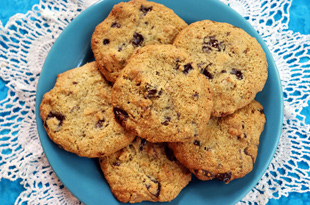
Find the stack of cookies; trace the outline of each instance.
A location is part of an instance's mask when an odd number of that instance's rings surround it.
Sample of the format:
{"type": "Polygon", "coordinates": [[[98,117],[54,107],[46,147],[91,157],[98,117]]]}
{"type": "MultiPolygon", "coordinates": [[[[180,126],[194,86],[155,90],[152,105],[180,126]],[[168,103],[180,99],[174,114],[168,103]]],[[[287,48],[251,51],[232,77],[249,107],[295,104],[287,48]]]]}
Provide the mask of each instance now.
{"type": "Polygon", "coordinates": [[[45,128],[50,138],[63,149],[83,157],[99,158],[101,168],[114,196],[121,202],[162,201],[172,201],[190,181],[192,172],[199,180],[210,180],[215,178],[226,183],[234,179],[243,177],[252,170],[256,159],[260,135],[264,128],[265,118],[263,107],[253,99],[262,90],[267,79],[267,64],[265,54],[257,41],[241,29],[226,23],[222,23],[205,20],[188,25],[170,9],[160,4],[143,0],[134,0],[115,5],[108,17],[96,27],[91,40],[91,45],[96,62],[92,62],[58,75],[55,87],[44,95],[40,109],[45,128]]]}

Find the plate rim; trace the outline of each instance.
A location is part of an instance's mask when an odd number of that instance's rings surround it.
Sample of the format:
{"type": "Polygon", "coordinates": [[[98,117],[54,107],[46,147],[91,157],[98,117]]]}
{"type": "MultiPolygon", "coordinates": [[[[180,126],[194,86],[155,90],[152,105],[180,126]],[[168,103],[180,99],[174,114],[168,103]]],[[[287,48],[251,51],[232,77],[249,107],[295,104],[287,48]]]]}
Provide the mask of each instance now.
{"type": "MultiPolygon", "coordinates": [[[[261,179],[266,172],[271,163],[271,162],[275,155],[276,150],[278,146],[281,135],[283,125],[284,107],[284,103],[282,85],[279,72],[271,52],[265,43],[263,39],[249,22],[243,18],[240,14],[233,9],[222,2],[217,0],[208,0],[208,2],[213,2],[222,6],[227,7],[235,15],[242,18],[247,26],[257,34],[255,37],[260,44],[263,48],[266,55],[270,57],[270,61],[268,63],[268,68],[271,63],[273,68],[274,66],[275,76],[272,77],[277,81],[278,90],[280,94],[280,114],[279,119],[280,119],[278,128],[275,132],[277,137],[275,145],[272,147],[271,151],[272,155],[269,156],[268,161],[264,167],[263,171],[259,175],[258,180],[253,180],[257,182],[252,182],[250,186],[253,187],[245,193],[241,195],[232,203],[234,204],[238,202],[252,190],[255,186],[261,179]]],[[[48,63],[52,58],[51,53],[55,52],[61,39],[67,34],[71,27],[75,26],[75,23],[79,21],[85,17],[91,10],[99,5],[103,4],[107,4],[113,2],[113,0],[102,0],[95,3],[83,11],[72,20],[62,32],[56,40],[49,52],[46,58],[42,68],[37,86],[36,92],[35,113],[36,120],[41,120],[40,115],[40,111],[39,107],[41,103],[41,99],[38,95],[38,91],[41,86],[42,82],[41,73],[45,72],[48,63]]],[[[47,154],[46,149],[43,142],[44,140],[42,134],[40,134],[39,124],[36,122],[37,128],[38,133],[41,145],[48,161],[54,172],[66,188],[79,200],[85,203],[79,196],[67,186],[64,183],[61,176],[55,171],[54,166],[49,154],[47,154]]],[[[164,4],[164,1],[159,3],[164,4]]],[[[113,3],[115,5],[118,1],[113,3]]],[[[169,0],[172,1],[177,1],[175,0],[169,0]]],[[[269,73],[268,76],[269,79],[269,73]]]]}

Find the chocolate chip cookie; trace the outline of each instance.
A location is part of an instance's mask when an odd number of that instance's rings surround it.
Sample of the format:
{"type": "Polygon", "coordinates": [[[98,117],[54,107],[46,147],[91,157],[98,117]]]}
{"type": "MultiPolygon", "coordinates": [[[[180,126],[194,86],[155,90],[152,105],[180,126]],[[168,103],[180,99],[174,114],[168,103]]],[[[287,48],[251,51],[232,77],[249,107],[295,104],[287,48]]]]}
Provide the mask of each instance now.
{"type": "Polygon", "coordinates": [[[149,45],[140,49],[129,59],[128,63],[115,83],[112,90],[112,102],[116,119],[128,130],[145,139],[152,142],[170,142],[191,140],[199,134],[209,119],[213,104],[213,95],[211,86],[204,76],[200,74],[195,62],[183,49],[179,49],[172,45],[149,45]]]}
{"type": "Polygon", "coordinates": [[[257,93],[263,89],[267,78],[268,73],[267,69],[268,67],[265,54],[259,43],[252,37],[243,30],[230,24],[205,20],[191,24],[179,33],[174,42],[174,45],[186,49],[195,60],[200,71],[209,80],[213,87],[214,91],[214,107],[212,112],[212,116],[220,117],[228,115],[250,103],[255,97],[257,93]]]}
{"type": "Polygon", "coordinates": [[[263,108],[258,102],[255,101],[231,115],[221,118],[212,117],[206,127],[206,131],[189,142],[169,143],[177,159],[187,167],[201,180],[210,180],[214,178],[227,183],[234,179],[243,177],[252,170],[256,159],[260,136],[266,121],[263,108]]]}
{"type": "Polygon", "coordinates": [[[144,201],[161,202],[170,201],[174,199],[184,187],[188,184],[191,179],[191,172],[176,160],[166,143],[154,143],[148,142],[144,139],[137,137],[129,146],[109,156],[100,158],[100,165],[105,177],[109,184],[112,192],[118,200],[124,203],[128,202],[133,203],[144,201]]]}
{"type": "Polygon", "coordinates": [[[114,117],[113,108],[110,102],[110,95],[112,88],[100,73],[94,61],[81,67],[70,70],[58,75],[56,83],[54,88],[43,96],[42,102],[40,106],[40,115],[44,122],[44,126],[49,136],[54,142],[67,151],[75,153],[80,156],[87,157],[95,157],[106,156],[127,146],[136,136],[129,133],[122,128],[116,121],[114,117]]]}
{"type": "Polygon", "coordinates": [[[170,9],[160,4],[143,0],[132,0],[132,1],[115,5],[107,18],[95,28],[91,41],[91,47],[100,70],[108,81],[114,82],[126,64],[129,57],[138,49],[146,45],[153,44],[172,44],[175,37],[179,32],[188,25],[170,9]]]}

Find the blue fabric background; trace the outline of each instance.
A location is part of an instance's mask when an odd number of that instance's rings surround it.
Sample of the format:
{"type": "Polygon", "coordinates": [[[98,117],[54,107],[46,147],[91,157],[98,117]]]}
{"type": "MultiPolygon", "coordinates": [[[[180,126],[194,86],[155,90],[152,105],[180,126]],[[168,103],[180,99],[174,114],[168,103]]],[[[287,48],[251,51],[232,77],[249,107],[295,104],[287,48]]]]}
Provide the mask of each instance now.
{"type": "MultiPolygon", "coordinates": [[[[294,0],[290,9],[290,16],[289,29],[295,32],[299,32],[302,34],[310,34],[310,4],[309,0],[294,0]]],[[[3,25],[7,23],[10,17],[17,13],[25,13],[29,10],[31,10],[32,6],[39,3],[39,0],[1,0],[0,7],[0,19],[3,25]]],[[[21,192],[25,190],[21,184],[20,186],[20,179],[12,182],[6,179],[1,179],[0,184],[0,205],[9,205],[14,204],[17,198],[21,192]]],[[[310,205],[310,192],[301,194],[299,193],[292,193],[287,197],[282,197],[278,200],[273,199],[268,202],[268,205],[277,205],[281,204],[296,205],[310,205]]],[[[0,78],[0,101],[5,98],[7,93],[8,89],[5,85],[5,82],[0,78]]],[[[310,124],[310,108],[305,110],[303,114],[307,115],[306,122],[310,124]]],[[[0,164],[2,163],[2,159],[0,154],[0,164]]],[[[0,135],[3,134],[0,130],[0,135]]]]}

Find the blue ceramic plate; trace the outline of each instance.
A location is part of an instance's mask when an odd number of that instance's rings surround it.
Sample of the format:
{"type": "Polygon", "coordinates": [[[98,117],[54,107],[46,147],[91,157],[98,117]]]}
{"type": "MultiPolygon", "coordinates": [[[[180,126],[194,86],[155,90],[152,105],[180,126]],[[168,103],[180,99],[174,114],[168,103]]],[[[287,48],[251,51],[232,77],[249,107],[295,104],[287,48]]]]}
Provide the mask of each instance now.
{"type": "MultiPolygon", "coordinates": [[[[36,103],[36,112],[37,126],[42,145],[46,155],[52,167],[65,186],[78,198],[86,204],[118,204],[119,202],[114,198],[102,173],[96,159],[92,159],[82,158],[61,149],[49,139],[44,129],[42,120],[40,118],[39,106],[44,94],[53,88],[58,74],[70,69],[74,68],[94,60],[90,45],[91,36],[97,24],[104,20],[112,9],[113,5],[118,3],[120,0],[105,0],[92,6],[79,15],[63,32],[55,43],[46,59],[38,84],[36,103]]],[[[269,67],[269,74],[267,82],[263,91],[257,95],[256,99],[263,105],[267,120],[266,126],[261,136],[257,159],[253,171],[243,178],[235,180],[228,184],[216,180],[208,181],[199,181],[194,177],[190,183],[173,202],[179,204],[234,204],[241,200],[255,185],[260,179],[266,170],[275,152],[282,128],[283,108],[283,102],[281,85],[278,72],[274,62],[272,56],[263,41],[257,33],[244,18],[230,8],[218,1],[214,0],[195,1],[181,0],[155,0],[159,3],[161,3],[172,9],[189,24],[196,21],[207,19],[222,22],[226,22],[242,28],[257,39],[262,46],[267,56],[269,67]]]]}

